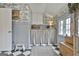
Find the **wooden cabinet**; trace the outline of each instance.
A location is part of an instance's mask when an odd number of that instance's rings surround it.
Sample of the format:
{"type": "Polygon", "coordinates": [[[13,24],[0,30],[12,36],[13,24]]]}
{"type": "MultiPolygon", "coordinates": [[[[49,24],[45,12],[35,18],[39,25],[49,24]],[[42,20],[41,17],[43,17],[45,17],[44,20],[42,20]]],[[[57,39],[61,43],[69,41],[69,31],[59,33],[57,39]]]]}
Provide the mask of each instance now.
{"type": "Polygon", "coordinates": [[[60,42],[59,46],[60,54],[64,56],[73,56],[74,55],[73,52],[74,51],[73,46],[73,37],[68,37],[66,36],[64,40],[64,42],[60,42]]]}
{"type": "Polygon", "coordinates": [[[68,37],[66,36],[64,40],[65,43],[69,43],[69,44],[73,45],[73,37],[68,37]]]}
{"type": "Polygon", "coordinates": [[[73,48],[70,46],[62,42],[60,44],[60,49],[59,49],[61,54],[64,56],[73,56],[73,48]]]}

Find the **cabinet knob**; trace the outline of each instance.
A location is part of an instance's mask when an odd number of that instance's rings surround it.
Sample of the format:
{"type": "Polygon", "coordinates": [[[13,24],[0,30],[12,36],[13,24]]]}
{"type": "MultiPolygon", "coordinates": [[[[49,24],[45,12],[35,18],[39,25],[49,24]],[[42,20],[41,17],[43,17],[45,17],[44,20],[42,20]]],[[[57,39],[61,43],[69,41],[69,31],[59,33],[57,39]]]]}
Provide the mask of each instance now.
{"type": "Polygon", "coordinates": [[[8,33],[11,33],[13,31],[8,31],[8,33]]]}

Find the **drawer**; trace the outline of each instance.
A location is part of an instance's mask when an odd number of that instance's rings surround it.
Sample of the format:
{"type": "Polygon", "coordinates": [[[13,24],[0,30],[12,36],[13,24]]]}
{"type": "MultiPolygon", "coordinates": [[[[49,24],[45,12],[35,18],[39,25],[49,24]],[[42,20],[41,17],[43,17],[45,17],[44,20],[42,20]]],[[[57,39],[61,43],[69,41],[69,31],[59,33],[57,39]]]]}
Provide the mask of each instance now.
{"type": "Polygon", "coordinates": [[[73,37],[65,37],[65,41],[64,42],[68,43],[73,45],[73,37]]]}

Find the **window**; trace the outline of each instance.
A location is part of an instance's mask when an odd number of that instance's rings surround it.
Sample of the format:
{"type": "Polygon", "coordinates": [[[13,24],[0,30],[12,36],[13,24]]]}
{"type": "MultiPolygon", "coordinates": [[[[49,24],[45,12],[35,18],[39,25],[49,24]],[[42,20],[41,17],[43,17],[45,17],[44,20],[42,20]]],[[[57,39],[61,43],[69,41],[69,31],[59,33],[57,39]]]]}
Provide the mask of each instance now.
{"type": "Polygon", "coordinates": [[[63,35],[63,21],[60,21],[59,24],[59,34],[62,35],[63,35]]]}
{"type": "Polygon", "coordinates": [[[67,18],[66,21],[66,35],[69,36],[70,36],[70,26],[71,18],[67,18]]]}

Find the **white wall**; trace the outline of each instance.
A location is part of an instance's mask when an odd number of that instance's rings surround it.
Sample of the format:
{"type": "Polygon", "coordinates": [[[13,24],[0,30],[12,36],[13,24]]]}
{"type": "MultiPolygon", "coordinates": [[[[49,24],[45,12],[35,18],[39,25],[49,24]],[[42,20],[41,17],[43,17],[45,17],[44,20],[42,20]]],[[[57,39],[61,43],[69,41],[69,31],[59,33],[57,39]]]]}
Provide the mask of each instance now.
{"type": "Polygon", "coordinates": [[[32,13],[32,24],[43,24],[43,17],[42,13],[32,13]]]}

